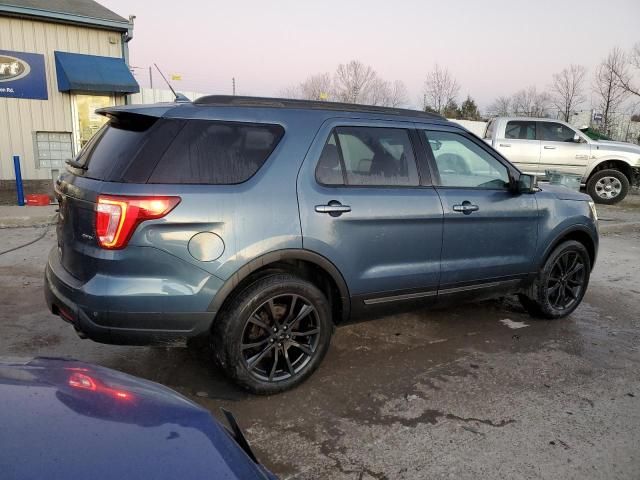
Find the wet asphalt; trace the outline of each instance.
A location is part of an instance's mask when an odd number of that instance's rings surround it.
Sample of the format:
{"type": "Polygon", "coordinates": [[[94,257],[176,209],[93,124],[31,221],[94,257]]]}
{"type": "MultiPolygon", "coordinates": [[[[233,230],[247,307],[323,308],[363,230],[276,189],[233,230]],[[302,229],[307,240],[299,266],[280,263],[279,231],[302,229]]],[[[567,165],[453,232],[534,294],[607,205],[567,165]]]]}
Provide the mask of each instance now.
{"type": "MultiPolygon", "coordinates": [[[[585,300],[573,315],[560,321],[533,321],[511,298],[397,315],[337,328],[329,352],[319,370],[299,388],[273,397],[254,397],[235,387],[211,364],[207,348],[182,349],[110,346],[79,339],[70,326],[47,312],[42,295],[42,272],[49,249],[54,243],[54,228],[35,244],[0,257],[0,356],[66,356],[106,366],[162,383],[182,393],[220,417],[219,406],[234,411],[260,459],[282,478],[381,479],[458,478],[639,479],[640,471],[640,227],[603,234],[598,261],[585,300]]],[[[42,230],[33,228],[0,229],[2,250],[36,238],[42,230]]],[[[640,221],[640,207],[607,210],[624,212],[625,218],[640,221]]]]}

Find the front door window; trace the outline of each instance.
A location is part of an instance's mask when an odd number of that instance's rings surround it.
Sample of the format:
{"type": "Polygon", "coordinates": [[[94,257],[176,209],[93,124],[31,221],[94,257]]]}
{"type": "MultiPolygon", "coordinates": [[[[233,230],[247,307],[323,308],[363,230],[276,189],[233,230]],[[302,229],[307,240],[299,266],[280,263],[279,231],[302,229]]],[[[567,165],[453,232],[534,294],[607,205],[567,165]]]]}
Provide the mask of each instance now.
{"type": "Polygon", "coordinates": [[[509,179],[507,167],[480,147],[462,135],[443,131],[429,131],[428,133],[423,131],[431,148],[440,179],[440,184],[445,187],[468,187],[490,189],[508,189],[509,179]]]}
{"type": "Polygon", "coordinates": [[[541,137],[543,141],[564,142],[574,142],[574,138],[576,134],[574,130],[560,123],[546,122],[540,122],[541,130],[541,137]]]}

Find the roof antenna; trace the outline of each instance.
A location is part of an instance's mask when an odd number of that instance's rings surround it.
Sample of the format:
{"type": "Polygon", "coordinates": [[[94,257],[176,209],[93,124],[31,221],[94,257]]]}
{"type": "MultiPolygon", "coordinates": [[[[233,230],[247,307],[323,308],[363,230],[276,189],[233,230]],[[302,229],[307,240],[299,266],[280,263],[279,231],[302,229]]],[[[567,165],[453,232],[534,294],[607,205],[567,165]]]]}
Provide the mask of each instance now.
{"type": "Polygon", "coordinates": [[[154,63],[154,65],[167,85],[174,95],[175,96],[175,100],[174,101],[178,103],[190,103],[190,101],[185,95],[176,92],[156,63],[154,63]]]}

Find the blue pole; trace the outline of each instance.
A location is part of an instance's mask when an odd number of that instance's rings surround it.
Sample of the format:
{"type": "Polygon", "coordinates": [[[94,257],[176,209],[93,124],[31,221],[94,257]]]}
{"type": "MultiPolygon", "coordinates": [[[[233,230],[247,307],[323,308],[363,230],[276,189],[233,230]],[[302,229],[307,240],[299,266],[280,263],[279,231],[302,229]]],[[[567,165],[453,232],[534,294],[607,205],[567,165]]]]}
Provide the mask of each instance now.
{"type": "Polygon", "coordinates": [[[18,206],[25,206],[24,197],[23,182],[22,182],[20,162],[20,158],[18,155],[14,155],[13,158],[14,164],[15,176],[17,195],[18,206]]]}

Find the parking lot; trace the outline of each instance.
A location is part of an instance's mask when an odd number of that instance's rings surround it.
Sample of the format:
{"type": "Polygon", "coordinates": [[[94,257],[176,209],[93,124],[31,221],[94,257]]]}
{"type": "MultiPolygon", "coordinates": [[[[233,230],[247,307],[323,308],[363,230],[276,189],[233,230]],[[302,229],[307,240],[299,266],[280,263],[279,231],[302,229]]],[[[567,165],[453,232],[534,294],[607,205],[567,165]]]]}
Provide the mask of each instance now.
{"type": "MultiPolygon", "coordinates": [[[[599,256],[585,300],[570,318],[552,322],[532,320],[510,299],[400,315],[337,328],[330,351],[318,372],[297,389],[272,397],[250,396],[226,381],[210,362],[207,348],[176,349],[110,346],[79,339],[70,326],[47,312],[42,296],[42,272],[48,252],[56,238],[52,227],[41,241],[0,257],[0,356],[66,356],[110,367],[170,386],[218,415],[220,406],[235,412],[259,458],[282,478],[384,479],[407,478],[522,478],[638,478],[640,461],[640,197],[632,196],[616,207],[599,208],[603,230],[599,256]]],[[[2,251],[29,241],[39,236],[43,228],[24,227],[0,229],[2,251]]]]}

